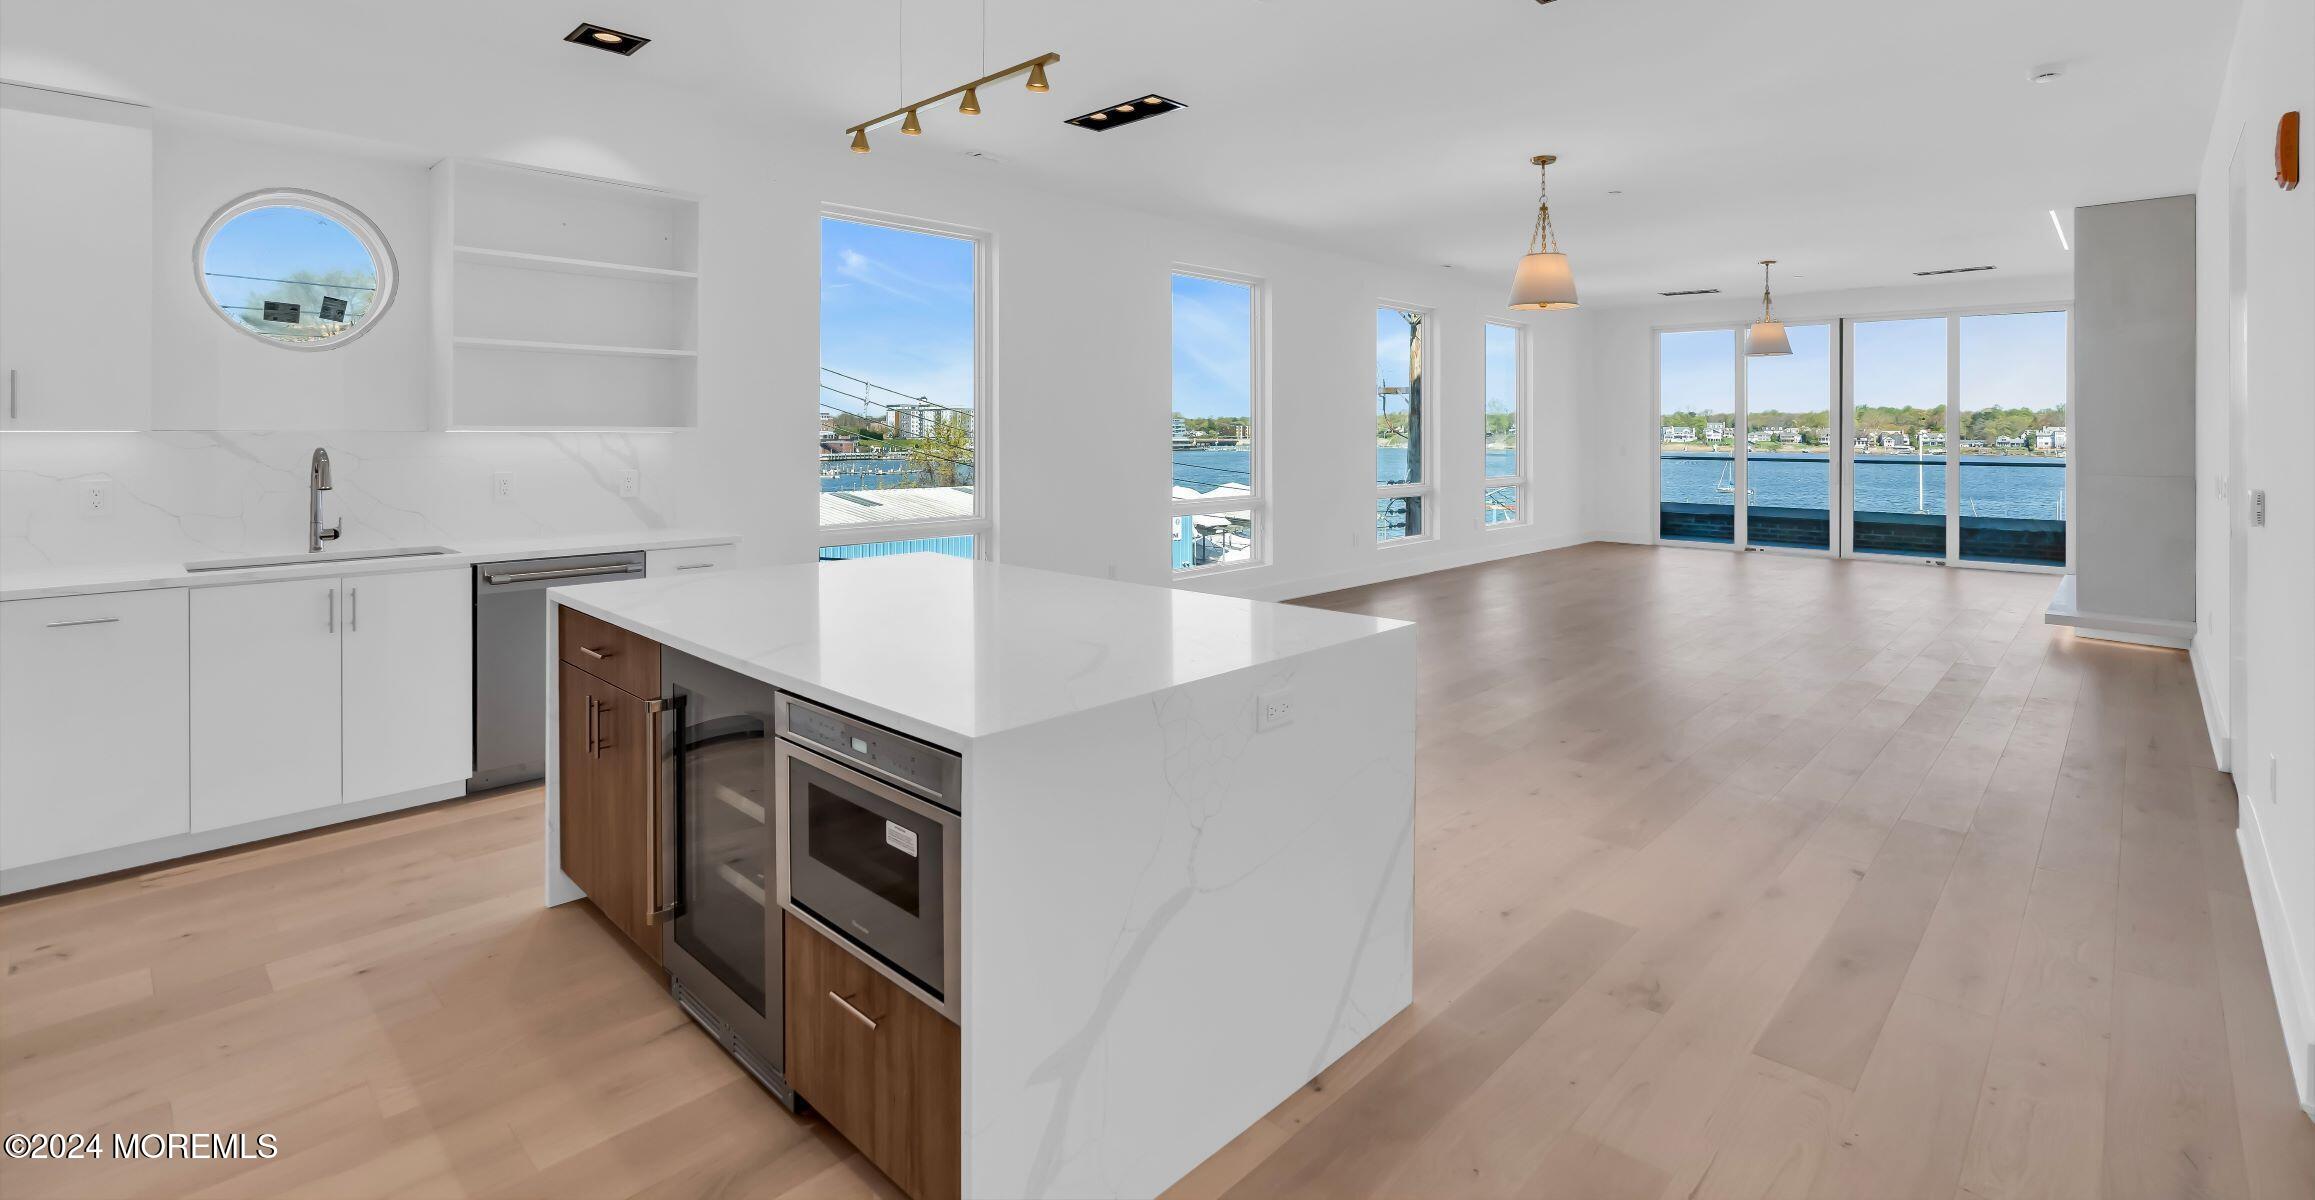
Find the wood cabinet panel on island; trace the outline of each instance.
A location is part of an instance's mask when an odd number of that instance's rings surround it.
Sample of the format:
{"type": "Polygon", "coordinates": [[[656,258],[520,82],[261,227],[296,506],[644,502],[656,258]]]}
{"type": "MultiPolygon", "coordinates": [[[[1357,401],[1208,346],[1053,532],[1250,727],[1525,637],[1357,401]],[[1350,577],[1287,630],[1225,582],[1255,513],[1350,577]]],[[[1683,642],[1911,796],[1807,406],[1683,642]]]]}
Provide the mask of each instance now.
{"type": "Polygon", "coordinates": [[[565,609],[558,674],[559,842],[561,869],[589,900],[654,962],[663,961],[662,936],[654,920],[653,860],[658,846],[656,703],[596,676],[573,660],[592,648],[605,655],[587,662],[619,664],[626,676],[644,675],[636,661],[649,657],[648,680],[657,684],[657,645],[628,636],[614,645],[592,630],[574,638],[570,618],[582,616],[565,609]]]}
{"type": "Polygon", "coordinates": [[[949,1200],[961,1194],[961,1060],[959,1027],[790,914],[784,914],[788,1078],[793,1090],[914,1200],[949,1200]]]}

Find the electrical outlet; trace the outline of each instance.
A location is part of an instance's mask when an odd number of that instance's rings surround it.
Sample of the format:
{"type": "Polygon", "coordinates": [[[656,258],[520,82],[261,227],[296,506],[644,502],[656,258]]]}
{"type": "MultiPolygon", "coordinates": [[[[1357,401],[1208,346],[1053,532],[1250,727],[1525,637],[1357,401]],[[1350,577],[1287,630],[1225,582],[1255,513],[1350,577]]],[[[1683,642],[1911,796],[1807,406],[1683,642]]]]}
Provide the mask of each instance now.
{"type": "Polygon", "coordinates": [[[1279,687],[1257,695],[1256,732],[1265,732],[1291,723],[1293,715],[1293,700],[1291,690],[1286,687],[1279,687]]]}
{"type": "Polygon", "coordinates": [[[636,469],[626,469],[619,474],[618,495],[622,498],[634,498],[640,496],[640,471],[636,469]]]}
{"type": "Polygon", "coordinates": [[[81,483],[81,510],[84,515],[92,517],[110,516],[112,509],[110,494],[111,481],[107,479],[93,479],[81,483]]]}
{"type": "Polygon", "coordinates": [[[513,473],[509,471],[493,472],[491,479],[491,493],[494,501],[508,501],[515,497],[515,478],[513,473]]]}

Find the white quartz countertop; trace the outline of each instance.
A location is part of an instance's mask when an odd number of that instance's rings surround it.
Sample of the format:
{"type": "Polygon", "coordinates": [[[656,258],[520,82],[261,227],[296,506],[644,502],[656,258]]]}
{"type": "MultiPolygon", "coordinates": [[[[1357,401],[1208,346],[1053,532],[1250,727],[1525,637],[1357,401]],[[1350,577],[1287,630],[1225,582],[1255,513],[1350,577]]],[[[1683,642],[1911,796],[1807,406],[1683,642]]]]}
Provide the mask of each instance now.
{"type": "Polygon", "coordinates": [[[557,601],[728,669],[962,751],[971,740],[1393,630],[1407,622],[1096,579],[928,553],[597,584],[549,592],[557,601]]]}
{"type": "MultiPolygon", "coordinates": [[[[394,573],[462,566],[507,559],[628,552],[738,543],[737,534],[700,530],[660,530],[447,543],[452,553],[391,558],[325,560],[264,567],[188,572],[182,563],[143,562],[46,566],[0,571],[0,601],[186,586],[198,587],[315,577],[394,573]]],[[[363,549],[362,545],[331,544],[331,552],[363,549]]]]}

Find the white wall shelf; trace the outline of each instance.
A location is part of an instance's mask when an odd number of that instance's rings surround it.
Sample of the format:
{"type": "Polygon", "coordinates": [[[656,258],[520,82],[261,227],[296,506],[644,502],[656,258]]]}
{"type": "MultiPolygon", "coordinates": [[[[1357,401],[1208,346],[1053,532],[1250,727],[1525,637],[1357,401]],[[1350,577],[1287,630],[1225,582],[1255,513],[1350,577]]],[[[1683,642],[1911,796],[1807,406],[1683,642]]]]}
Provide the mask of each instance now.
{"type": "Polygon", "coordinates": [[[698,201],[668,192],[553,172],[471,160],[447,160],[433,167],[436,241],[436,426],[445,429],[689,428],[697,425],[698,201]]]}

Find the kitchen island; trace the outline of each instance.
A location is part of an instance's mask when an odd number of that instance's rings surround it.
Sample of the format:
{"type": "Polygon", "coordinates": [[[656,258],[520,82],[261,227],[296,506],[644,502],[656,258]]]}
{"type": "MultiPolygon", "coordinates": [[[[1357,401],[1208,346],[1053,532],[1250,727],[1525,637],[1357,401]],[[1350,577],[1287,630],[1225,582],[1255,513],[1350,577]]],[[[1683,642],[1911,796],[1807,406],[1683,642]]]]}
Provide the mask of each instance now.
{"type": "MultiPolygon", "coordinates": [[[[960,1186],[930,1190],[987,1197],[1153,1196],[1205,1159],[1411,1002],[1415,637],[1407,623],[933,556],[909,555],[605,584],[550,595],[572,613],[764,685],[811,706],[904,735],[957,756],[956,995],[944,997],[961,1046],[960,1186]]],[[[582,894],[562,868],[559,775],[547,805],[548,904],[582,894]]],[[[806,1026],[791,1011],[785,1031],[792,1044],[806,1026]]],[[[581,727],[550,713],[550,731],[581,727]]]]}

